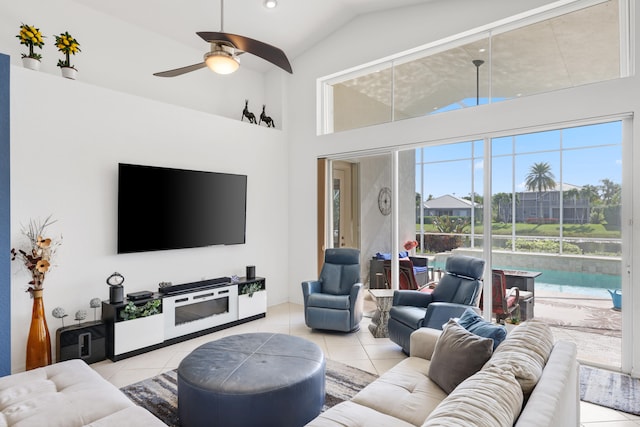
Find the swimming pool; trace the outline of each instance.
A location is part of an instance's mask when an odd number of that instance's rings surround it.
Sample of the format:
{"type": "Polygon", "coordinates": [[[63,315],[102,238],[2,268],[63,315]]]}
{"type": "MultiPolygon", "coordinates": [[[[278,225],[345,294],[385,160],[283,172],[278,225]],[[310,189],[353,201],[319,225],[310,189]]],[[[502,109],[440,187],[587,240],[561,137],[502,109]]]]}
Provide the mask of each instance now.
{"type": "MultiPolygon", "coordinates": [[[[537,271],[543,273],[535,279],[535,284],[536,290],[544,290],[548,291],[569,293],[583,295],[592,297],[611,298],[608,290],[621,289],[621,277],[617,275],[594,273],[590,273],[533,268],[526,268],[522,266],[500,265],[495,265],[495,269],[514,270],[537,271]]],[[[433,266],[435,270],[444,270],[446,258],[437,258],[429,263],[433,266]]]]}
{"type": "Polygon", "coordinates": [[[570,293],[591,296],[595,297],[610,298],[608,290],[621,289],[621,277],[619,276],[592,273],[572,272],[549,270],[536,270],[541,272],[542,274],[536,278],[535,285],[536,291],[541,290],[570,293]]]}

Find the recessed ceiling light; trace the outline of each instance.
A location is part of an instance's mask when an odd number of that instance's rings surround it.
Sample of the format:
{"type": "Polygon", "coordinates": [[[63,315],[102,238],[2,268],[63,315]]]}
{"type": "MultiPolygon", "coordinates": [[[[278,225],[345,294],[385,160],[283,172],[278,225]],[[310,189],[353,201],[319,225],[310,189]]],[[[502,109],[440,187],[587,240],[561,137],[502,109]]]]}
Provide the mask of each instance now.
{"type": "Polygon", "coordinates": [[[487,50],[484,48],[483,48],[479,49],[480,54],[481,53],[483,53],[487,50]]]}
{"type": "Polygon", "coordinates": [[[269,9],[272,9],[276,7],[277,5],[277,0],[265,0],[264,2],[264,6],[269,9]]]}

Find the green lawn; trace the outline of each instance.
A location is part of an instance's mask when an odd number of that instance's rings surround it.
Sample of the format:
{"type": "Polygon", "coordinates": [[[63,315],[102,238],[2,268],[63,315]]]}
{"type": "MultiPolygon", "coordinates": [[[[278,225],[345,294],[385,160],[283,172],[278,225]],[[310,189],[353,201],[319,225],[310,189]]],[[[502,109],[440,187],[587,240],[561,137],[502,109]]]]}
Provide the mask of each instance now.
{"type": "MultiPolygon", "coordinates": [[[[621,238],[620,228],[610,227],[600,224],[568,224],[564,226],[563,237],[607,238],[621,238]]],[[[559,235],[560,224],[535,224],[515,223],[516,235],[539,236],[544,236],[551,237],[559,235]]],[[[493,223],[492,228],[494,235],[510,235],[512,232],[512,225],[503,223],[493,223]]],[[[425,232],[437,232],[437,229],[431,224],[424,224],[425,232]]],[[[483,225],[476,225],[475,230],[475,234],[483,234],[483,225]]],[[[416,231],[420,231],[420,225],[416,224],[416,231]]],[[[469,232],[471,227],[467,227],[464,232],[469,232]]]]}

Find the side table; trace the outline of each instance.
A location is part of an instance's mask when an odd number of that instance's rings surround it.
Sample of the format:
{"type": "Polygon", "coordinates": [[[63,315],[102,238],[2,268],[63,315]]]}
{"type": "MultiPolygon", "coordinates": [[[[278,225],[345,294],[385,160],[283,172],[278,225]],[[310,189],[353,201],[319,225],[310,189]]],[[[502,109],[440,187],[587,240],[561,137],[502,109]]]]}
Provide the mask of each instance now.
{"type": "Polygon", "coordinates": [[[369,292],[374,297],[377,307],[377,309],[372,318],[369,327],[369,329],[373,336],[377,338],[384,338],[389,336],[388,329],[389,312],[393,302],[394,289],[370,289],[369,292]]]}

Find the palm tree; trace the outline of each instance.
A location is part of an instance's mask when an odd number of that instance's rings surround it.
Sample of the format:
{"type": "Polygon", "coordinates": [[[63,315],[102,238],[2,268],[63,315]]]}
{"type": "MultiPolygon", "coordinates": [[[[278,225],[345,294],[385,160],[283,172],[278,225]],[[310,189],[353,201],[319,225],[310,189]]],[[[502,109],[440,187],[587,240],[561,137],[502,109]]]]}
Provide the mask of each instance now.
{"type": "Polygon", "coordinates": [[[501,193],[496,193],[493,197],[493,206],[495,210],[495,216],[496,222],[511,222],[511,214],[510,216],[512,205],[512,193],[499,192],[501,193]]]}
{"type": "Polygon", "coordinates": [[[614,182],[609,179],[605,178],[600,181],[602,184],[600,188],[601,190],[601,198],[604,205],[615,205],[620,204],[621,192],[621,185],[614,182]]]}
{"type": "Polygon", "coordinates": [[[574,210],[573,221],[574,223],[577,222],[577,201],[578,197],[580,194],[579,190],[576,188],[572,188],[570,189],[565,191],[563,197],[566,197],[567,199],[571,198],[573,201],[573,206],[574,210]]]}
{"type": "Polygon", "coordinates": [[[588,184],[582,187],[580,191],[580,196],[588,201],[588,218],[591,219],[591,214],[594,207],[601,205],[601,201],[598,187],[588,184]]]}
{"type": "MultiPolygon", "coordinates": [[[[526,177],[525,184],[528,191],[537,191],[538,193],[537,201],[540,201],[542,192],[554,189],[556,186],[555,177],[551,170],[551,166],[546,162],[541,162],[537,163],[534,163],[530,168],[529,172],[526,177]]],[[[540,210],[538,217],[542,222],[543,214],[540,210]]],[[[540,209],[542,205],[539,202],[540,209]]]]}

